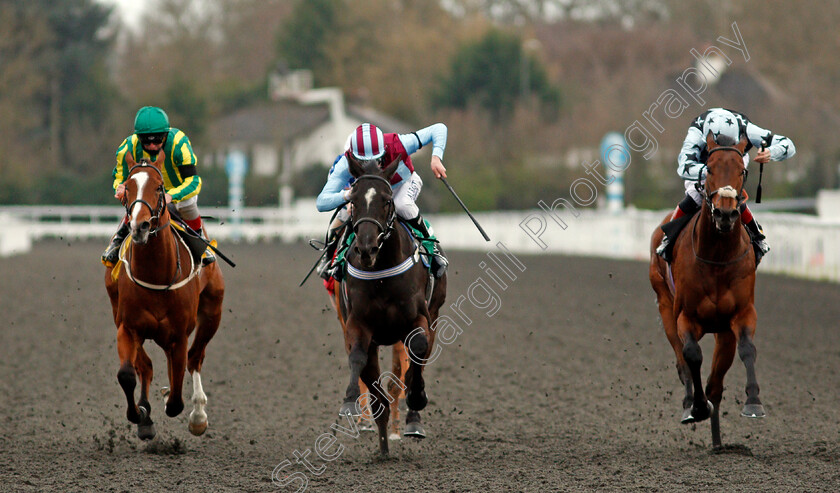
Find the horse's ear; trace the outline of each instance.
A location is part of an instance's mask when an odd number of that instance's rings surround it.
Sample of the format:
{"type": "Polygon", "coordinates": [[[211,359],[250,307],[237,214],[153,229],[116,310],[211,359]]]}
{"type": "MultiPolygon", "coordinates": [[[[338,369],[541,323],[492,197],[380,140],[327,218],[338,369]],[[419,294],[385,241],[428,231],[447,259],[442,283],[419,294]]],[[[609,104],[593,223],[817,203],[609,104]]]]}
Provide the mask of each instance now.
{"type": "Polygon", "coordinates": [[[707,152],[719,146],[714,139],[713,134],[711,131],[707,133],[706,138],[706,146],[707,144],[706,150],[707,152]]]}
{"type": "Polygon", "coordinates": [[[735,146],[740,150],[742,154],[744,153],[748,144],[748,140],[746,135],[742,135],[740,142],[735,146]]]}
{"type": "Polygon", "coordinates": [[[125,154],[125,160],[129,168],[133,167],[137,164],[133,156],[133,153],[128,150],[127,150],[125,154]]]}
{"type": "Polygon", "coordinates": [[[356,178],[365,174],[362,166],[356,157],[351,153],[346,153],[346,159],[348,160],[349,170],[352,176],[356,178]]]}
{"type": "Polygon", "coordinates": [[[165,163],[165,152],[161,149],[158,153],[157,157],[153,163],[152,163],[157,169],[162,170],[165,163]]]}
{"type": "Polygon", "coordinates": [[[382,170],[385,178],[390,181],[397,169],[399,165],[400,161],[400,157],[398,156],[382,170]]]}

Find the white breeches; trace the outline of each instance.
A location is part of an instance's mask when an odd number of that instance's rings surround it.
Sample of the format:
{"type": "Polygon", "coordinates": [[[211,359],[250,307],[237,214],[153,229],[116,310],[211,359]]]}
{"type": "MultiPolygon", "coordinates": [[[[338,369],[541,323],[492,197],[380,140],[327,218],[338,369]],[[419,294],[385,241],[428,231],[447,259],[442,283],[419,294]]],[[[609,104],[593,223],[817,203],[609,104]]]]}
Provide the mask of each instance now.
{"type": "Polygon", "coordinates": [[[186,200],[174,204],[178,211],[183,219],[189,221],[199,218],[199,212],[197,204],[198,197],[197,195],[186,200]]]}
{"type": "Polygon", "coordinates": [[[395,189],[394,196],[394,202],[398,216],[403,219],[410,220],[416,218],[419,214],[419,209],[415,202],[422,188],[423,182],[419,175],[414,171],[409,178],[409,179],[395,189]]]}

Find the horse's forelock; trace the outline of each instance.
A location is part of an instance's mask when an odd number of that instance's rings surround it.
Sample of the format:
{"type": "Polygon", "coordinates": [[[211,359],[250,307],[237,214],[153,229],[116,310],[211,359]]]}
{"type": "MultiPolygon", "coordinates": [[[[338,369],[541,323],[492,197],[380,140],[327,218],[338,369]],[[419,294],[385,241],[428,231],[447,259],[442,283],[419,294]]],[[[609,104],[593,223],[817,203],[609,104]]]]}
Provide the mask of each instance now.
{"type": "Polygon", "coordinates": [[[721,146],[734,146],[738,143],[730,136],[722,134],[718,134],[714,139],[717,144],[721,146]]]}

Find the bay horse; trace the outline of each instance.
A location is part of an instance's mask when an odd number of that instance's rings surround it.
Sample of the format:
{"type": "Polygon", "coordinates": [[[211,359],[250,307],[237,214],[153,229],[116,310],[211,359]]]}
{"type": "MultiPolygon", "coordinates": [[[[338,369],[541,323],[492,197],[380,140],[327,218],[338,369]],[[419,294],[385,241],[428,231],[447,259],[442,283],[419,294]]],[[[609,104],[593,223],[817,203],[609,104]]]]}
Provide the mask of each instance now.
{"type": "Polygon", "coordinates": [[[194,407],[189,417],[189,431],[196,436],[203,434],[208,425],[205,409],[207,399],[202,387],[200,374],[207,345],[219,327],[224,293],[224,281],[217,262],[203,267],[192,256],[186,245],[174,232],[166,202],[165,188],[161,168],[164,162],[164,153],[160,152],[155,163],[144,159],[136,163],[130,153],[125,154],[129,169],[123,201],[130,227],[130,240],[121,248],[120,261],[106,270],[105,283],[112,307],[117,333],[117,347],[120,363],[117,379],[127,399],[127,419],[138,425],[137,436],[145,441],[154,438],[155,432],[148,395],[153,373],[152,362],[142,346],[147,339],[153,340],[165,351],[168,367],[169,391],[165,405],[165,413],[173,418],[183,411],[182,387],[186,367],[192,375],[193,389],[192,403],[194,407]],[[136,375],[140,380],[140,400],[135,404],[136,375]],[[188,339],[194,328],[196,333],[188,351],[188,339]]]}
{"type": "MultiPolygon", "coordinates": [[[[675,352],[678,374],[685,387],[682,423],[692,423],[711,418],[713,449],[721,449],[719,415],[725,374],[733,362],[736,349],[746,369],[746,402],[741,412],[743,417],[760,418],[765,416],[755,372],[756,349],[753,340],[756,328],[757,314],[754,304],[756,263],[749,237],[741,221],[739,208],[746,199],[744,190],[747,174],[743,159],[747,142],[746,137],[737,142],[715,141],[711,132],[707,136],[706,184],[700,189],[704,199],[701,211],[686,225],[684,233],[676,237],[672,265],[668,265],[655,251],[662,238],[662,230],[658,226],[651,237],[650,282],[657,296],[658,307],[666,335],[675,352]],[[714,333],[715,343],[711,370],[704,394],[701,377],[702,353],[698,341],[707,333],[714,333]]],[[[670,214],[662,223],[670,221],[670,214]]]]}
{"type": "Polygon", "coordinates": [[[420,259],[419,246],[407,228],[398,223],[390,181],[397,169],[398,159],[381,170],[377,164],[363,164],[351,157],[349,161],[350,172],[355,179],[350,196],[352,207],[351,222],[355,238],[347,253],[347,273],[344,280],[336,286],[336,308],[343,329],[350,370],[350,381],[338,415],[358,416],[363,414],[359,399],[361,395],[360,380],[368,390],[368,403],[377,427],[381,455],[388,455],[388,402],[394,410],[402,382],[394,382],[400,375],[397,364],[404,361],[398,345],[404,345],[409,356],[408,368],[403,376],[408,411],[406,417],[406,435],[423,438],[424,434],[419,413],[428,403],[422,371],[424,363],[431,353],[435,338],[433,325],[445,300],[446,275],[434,281],[420,259]],[[397,344],[394,353],[394,374],[390,375],[387,394],[381,386],[378,347],[397,344]],[[427,303],[427,291],[432,293],[427,303]]]}

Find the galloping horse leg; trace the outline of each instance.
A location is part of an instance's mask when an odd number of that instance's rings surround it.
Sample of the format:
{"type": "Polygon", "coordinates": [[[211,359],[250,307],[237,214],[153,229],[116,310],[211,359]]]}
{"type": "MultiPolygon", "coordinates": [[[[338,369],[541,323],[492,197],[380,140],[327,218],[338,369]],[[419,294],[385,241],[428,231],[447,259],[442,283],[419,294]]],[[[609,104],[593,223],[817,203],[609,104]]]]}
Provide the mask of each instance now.
{"type": "Polygon", "coordinates": [[[182,396],[182,390],[186,364],[187,343],[186,336],[182,336],[172,343],[166,353],[169,364],[170,390],[165,407],[165,411],[168,416],[174,417],[180,414],[184,407],[182,396]]]}
{"type": "Polygon", "coordinates": [[[707,397],[714,407],[711,417],[711,425],[713,448],[721,448],[721,443],[719,413],[720,405],[722,398],[724,376],[730,367],[733,361],[736,347],[734,334],[728,331],[715,334],[715,346],[711,371],[707,381],[706,391],[707,397]]]}
{"type": "Polygon", "coordinates": [[[378,382],[380,375],[378,352],[378,346],[375,344],[369,344],[367,359],[360,375],[362,381],[367,387],[369,391],[368,403],[372,417],[375,421],[378,429],[378,434],[380,450],[381,455],[386,456],[389,452],[387,432],[389,416],[389,410],[385,403],[388,402],[388,398],[378,382]]]}
{"type": "Polygon", "coordinates": [[[349,349],[348,354],[348,358],[350,369],[350,381],[346,391],[345,398],[340,408],[339,413],[340,416],[348,415],[356,417],[361,415],[362,411],[358,401],[361,394],[359,382],[360,376],[368,360],[368,351],[371,344],[370,337],[357,327],[351,317],[347,322],[346,327],[346,344],[349,349]]]}
{"type": "Polygon", "coordinates": [[[117,377],[120,384],[125,394],[127,402],[127,419],[132,423],[138,424],[141,420],[135,401],[134,394],[134,390],[136,386],[136,373],[133,362],[135,361],[137,353],[137,342],[133,335],[126,329],[124,325],[120,325],[117,334],[117,346],[120,363],[120,367],[117,377]]]}
{"type": "Polygon", "coordinates": [[[764,408],[758,396],[759,392],[759,387],[755,372],[756,349],[753,342],[753,338],[755,331],[755,324],[756,316],[753,308],[752,315],[747,317],[747,322],[742,324],[740,320],[733,320],[733,326],[737,323],[740,327],[738,341],[738,350],[739,356],[746,368],[747,383],[746,388],[747,400],[741,412],[741,416],[755,418],[762,418],[766,416],[764,408]]]}
{"type": "Polygon", "coordinates": [[[406,394],[406,402],[409,410],[420,411],[427,405],[428,401],[424,388],[425,386],[422,374],[423,363],[428,357],[431,346],[429,342],[431,336],[427,321],[425,317],[420,315],[413,325],[418,328],[409,334],[404,342],[406,345],[409,353],[410,361],[409,367],[406,373],[405,381],[407,389],[406,394]]]}
{"type": "Polygon", "coordinates": [[[206,346],[215,334],[220,324],[223,290],[213,289],[210,284],[201,294],[198,310],[196,334],[187,356],[187,368],[191,375],[193,383],[193,394],[191,400],[194,407],[189,416],[189,431],[196,436],[202,435],[208,427],[207,415],[204,409],[207,403],[207,398],[202,386],[200,373],[205,355],[206,346]]]}
{"type": "Polygon", "coordinates": [[[139,438],[145,440],[152,440],[156,434],[154,424],[150,416],[151,410],[151,406],[148,399],[148,393],[153,374],[152,362],[142,345],[138,345],[137,354],[135,361],[135,367],[141,383],[141,388],[140,399],[138,403],[138,411],[141,417],[137,433],[139,438]]]}
{"type": "MultiPolygon", "coordinates": [[[[399,411],[399,400],[404,394],[403,388],[399,386],[396,382],[389,381],[387,389],[390,399],[390,421],[389,440],[400,440],[399,429],[400,414],[399,411]]],[[[404,344],[398,342],[392,346],[392,373],[399,378],[401,382],[405,382],[405,374],[408,368],[409,362],[404,344]]]]}
{"type": "Polygon", "coordinates": [[[693,382],[694,388],[694,399],[690,416],[682,421],[684,424],[702,421],[708,419],[714,407],[708,401],[703,391],[701,375],[702,353],[700,346],[692,331],[687,327],[682,327],[683,324],[688,325],[689,322],[681,316],[678,322],[683,342],[683,356],[689,368],[693,382]]]}
{"type": "Polygon", "coordinates": [[[693,383],[690,371],[683,355],[683,344],[677,332],[677,327],[676,320],[673,314],[673,298],[670,297],[670,293],[659,293],[657,289],[658,303],[661,318],[666,336],[674,351],[676,358],[676,366],[680,380],[683,384],[685,388],[685,393],[682,404],[683,413],[681,419],[682,423],[691,420],[691,409],[693,402],[693,383]]]}

